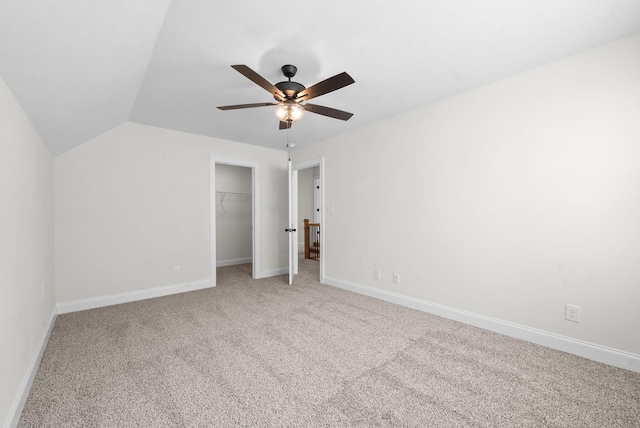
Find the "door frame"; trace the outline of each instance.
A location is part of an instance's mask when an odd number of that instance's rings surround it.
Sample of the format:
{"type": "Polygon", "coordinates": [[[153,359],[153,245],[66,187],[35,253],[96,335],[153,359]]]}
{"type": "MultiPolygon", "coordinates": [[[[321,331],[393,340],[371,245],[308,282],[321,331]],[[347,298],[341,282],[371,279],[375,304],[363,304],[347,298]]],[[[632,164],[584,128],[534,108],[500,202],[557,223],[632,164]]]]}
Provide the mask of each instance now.
{"type": "Polygon", "coordinates": [[[260,263],[260,194],[259,167],[257,163],[248,160],[227,158],[210,155],[209,169],[210,171],[210,184],[209,188],[210,198],[209,210],[210,230],[209,244],[210,278],[211,287],[215,287],[217,278],[216,271],[217,265],[216,242],[216,198],[215,175],[215,164],[222,164],[249,168],[251,169],[252,229],[252,277],[257,280],[258,276],[260,263]]]}
{"type": "MultiPolygon", "coordinates": [[[[319,200],[319,206],[321,214],[320,240],[321,244],[320,249],[320,269],[319,282],[323,284],[325,283],[325,272],[326,246],[325,234],[326,226],[326,217],[324,208],[325,202],[325,191],[324,168],[324,157],[320,157],[292,164],[292,169],[298,171],[304,169],[315,167],[319,167],[319,179],[320,185],[319,200]]],[[[297,224],[298,219],[296,219],[297,224]]]]}

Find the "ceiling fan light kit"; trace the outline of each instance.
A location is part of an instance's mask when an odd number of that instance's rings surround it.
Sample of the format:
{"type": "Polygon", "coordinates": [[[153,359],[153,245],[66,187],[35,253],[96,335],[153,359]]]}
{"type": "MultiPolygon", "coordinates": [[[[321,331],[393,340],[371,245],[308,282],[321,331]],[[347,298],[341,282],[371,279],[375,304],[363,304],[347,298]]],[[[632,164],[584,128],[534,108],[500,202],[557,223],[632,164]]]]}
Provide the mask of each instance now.
{"type": "Polygon", "coordinates": [[[282,73],[289,80],[272,84],[246,65],[232,65],[233,68],[258,85],[272,94],[277,103],[258,103],[222,106],[217,109],[226,110],[240,109],[267,106],[275,106],[276,116],[280,123],[279,129],[289,129],[292,123],[301,119],[306,111],[345,121],[352,117],[352,113],[318,105],[305,103],[310,99],[329,93],[356,82],[345,72],[341,73],[307,88],[303,85],[290,79],[297,73],[297,66],[288,64],[281,67],[282,73]]]}
{"type": "Polygon", "coordinates": [[[276,117],[282,122],[293,122],[297,121],[303,117],[305,109],[299,104],[293,101],[286,100],[277,105],[275,109],[276,117]]]}

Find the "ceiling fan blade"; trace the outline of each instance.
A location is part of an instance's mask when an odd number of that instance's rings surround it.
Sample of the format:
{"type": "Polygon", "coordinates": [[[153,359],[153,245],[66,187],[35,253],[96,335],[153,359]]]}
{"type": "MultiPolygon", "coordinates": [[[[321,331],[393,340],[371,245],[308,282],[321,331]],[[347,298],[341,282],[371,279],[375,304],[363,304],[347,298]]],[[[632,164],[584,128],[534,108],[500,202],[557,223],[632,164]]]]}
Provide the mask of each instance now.
{"type": "Polygon", "coordinates": [[[278,99],[282,101],[286,98],[285,94],[279,89],[256,72],[247,66],[245,65],[232,65],[231,67],[242,74],[249,79],[269,92],[278,99]]]}
{"type": "Polygon", "coordinates": [[[318,105],[314,104],[307,103],[302,105],[306,111],[345,121],[350,119],[353,115],[353,113],[318,105]]]}
{"type": "Polygon", "coordinates": [[[288,122],[280,121],[279,124],[279,129],[282,130],[291,128],[292,124],[292,122],[288,122]]]}
{"type": "Polygon", "coordinates": [[[318,83],[298,93],[296,101],[306,101],[311,99],[331,92],[349,85],[355,82],[351,76],[345,72],[343,72],[318,83]]]}
{"type": "Polygon", "coordinates": [[[226,106],[218,106],[217,108],[221,110],[227,110],[240,109],[257,107],[268,106],[274,106],[279,104],[277,103],[253,103],[251,104],[230,105],[226,106]]]}

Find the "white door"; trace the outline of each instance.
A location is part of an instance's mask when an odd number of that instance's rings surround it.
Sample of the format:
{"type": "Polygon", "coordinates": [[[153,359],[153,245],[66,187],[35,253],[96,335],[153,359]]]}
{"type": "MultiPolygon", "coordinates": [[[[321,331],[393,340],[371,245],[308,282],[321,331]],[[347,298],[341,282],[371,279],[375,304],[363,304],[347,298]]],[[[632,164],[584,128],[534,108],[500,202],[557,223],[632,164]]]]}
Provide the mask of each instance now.
{"type": "Polygon", "coordinates": [[[298,210],[298,177],[297,170],[293,170],[291,162],[289,159],[288,164],[288,211],[289,215],[288,222],[288,227],[285,231],[289,234],[289,285],[293,284],[294,277],[298,272],[298,240],[297,236],[298,210]]]}

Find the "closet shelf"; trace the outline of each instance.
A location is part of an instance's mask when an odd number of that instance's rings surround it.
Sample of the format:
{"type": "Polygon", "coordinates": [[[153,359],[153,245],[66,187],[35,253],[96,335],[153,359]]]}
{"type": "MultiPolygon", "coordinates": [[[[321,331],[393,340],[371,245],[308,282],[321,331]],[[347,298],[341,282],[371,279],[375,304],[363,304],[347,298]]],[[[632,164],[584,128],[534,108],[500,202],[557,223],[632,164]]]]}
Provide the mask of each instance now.
{"type": "MultiPolygon", "coordinates": [[[[230,195],[242,197],[251,197],[252,193],[253,192],[248,192],[226,191],[220,191],[216,190],[216,199],[218,199],[217,196],[221,194],[220,205],[221,207],[225,214],[226,214],[226,210],[224,206],[224,202],[227,195],[230,195]]],[[[246,200],[248,199],[243,198],[242,199],[238,199],[238,201],[246,200]]]]}
{"type": "Polygon", "coordinates": [[[215,194],[225,194],[244,195],[251,195],[251,192],[245,192],[227,191],[220,191],[216,190],[215,194]]]}

